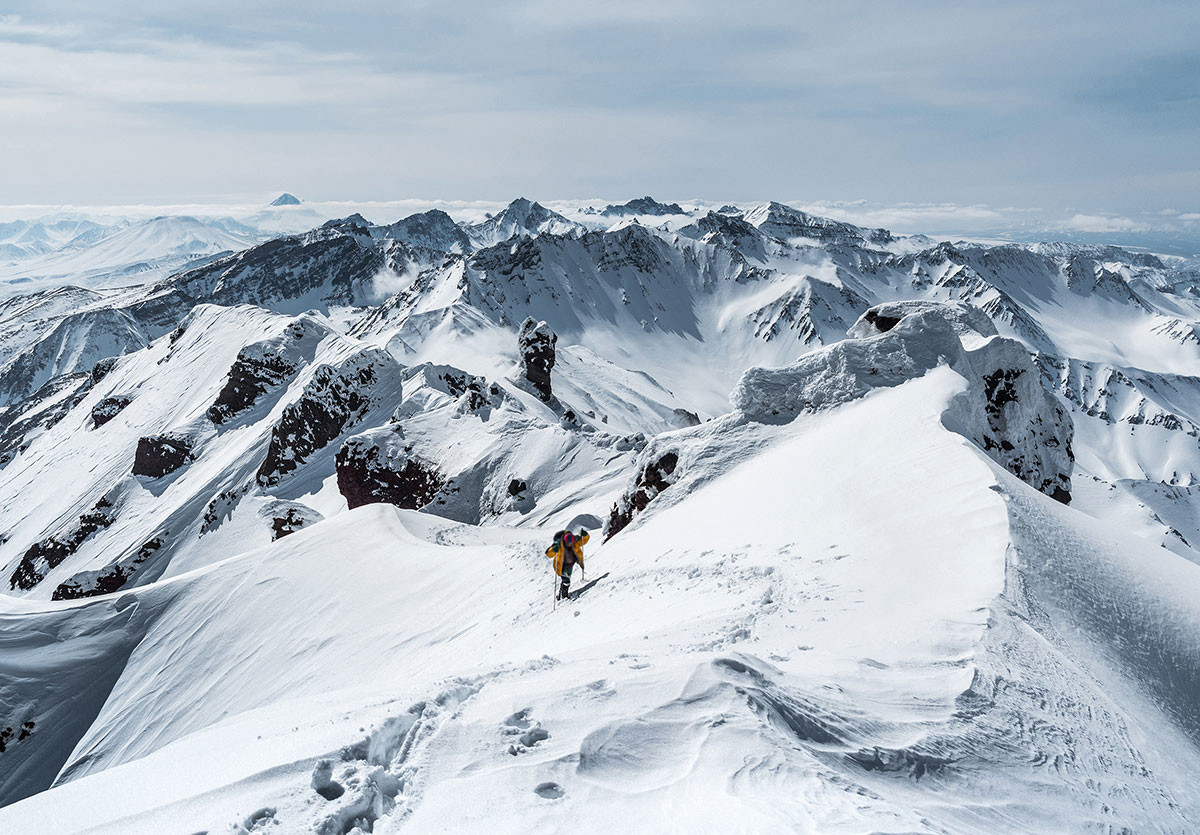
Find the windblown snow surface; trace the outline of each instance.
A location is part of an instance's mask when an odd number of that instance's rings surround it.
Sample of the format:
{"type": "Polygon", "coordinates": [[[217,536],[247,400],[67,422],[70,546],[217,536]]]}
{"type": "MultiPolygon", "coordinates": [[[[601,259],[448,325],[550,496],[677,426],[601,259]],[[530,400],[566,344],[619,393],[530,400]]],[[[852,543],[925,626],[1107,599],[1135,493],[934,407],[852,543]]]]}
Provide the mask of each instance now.
{"type": "Polygon", "coordinates": [[[473,224],[431,211],[382,228],[355,216],[120,290],[43,290],[3,302],[0,428],[0,831],[17,833],[758,832],[866,833],[1200,832],[1200,399],[1197,276],[1154,257],[1106,247],[953,245],[897,238],[769,204],[718,215],[642,198],[607,214],[549,210],[526,199],[473,224]],[[565,526],[593,531],[574,600],[555,604],[546,545],[565,526]]]}

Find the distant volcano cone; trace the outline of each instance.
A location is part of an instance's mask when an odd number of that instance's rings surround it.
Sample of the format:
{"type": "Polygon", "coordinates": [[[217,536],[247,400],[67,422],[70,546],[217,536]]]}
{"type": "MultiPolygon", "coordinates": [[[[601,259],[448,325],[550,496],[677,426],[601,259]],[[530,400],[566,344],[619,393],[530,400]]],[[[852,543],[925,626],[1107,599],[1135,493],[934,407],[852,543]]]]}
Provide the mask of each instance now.
{"type": "Polygon", "coordinates": [[[303,202],[299,198],[290,193],[285,192],[269,204],[272,206],[286,206],[299,205],[303,202]]]}

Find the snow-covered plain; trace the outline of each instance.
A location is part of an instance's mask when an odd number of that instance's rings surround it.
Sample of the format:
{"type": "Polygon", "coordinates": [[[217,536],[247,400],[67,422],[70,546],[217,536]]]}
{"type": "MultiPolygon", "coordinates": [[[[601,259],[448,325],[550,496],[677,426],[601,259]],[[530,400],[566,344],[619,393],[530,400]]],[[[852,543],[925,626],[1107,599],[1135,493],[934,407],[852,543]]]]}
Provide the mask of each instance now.
{"type": "MultiPolygon", "coordinates": [[[[778,203],[717,211],[644,199],[609,208],[524,201],[455,218],[436,209],[381,227],[357,215],[262,243],[264,219],[239,251],[127,284],[37,290],[0,303],[0,566],[7,581],[0,603],[0,830],[15,832],[777,831],[832,832],[1194,832],[1200,825],[1200,479],[1200,276],[1174,263],[1106,246],[943,244],[814,217],[778,203]],[[546,544],[565,525],[593,530],[577,600],[554,605],[546,544]],[[557,333],[548,396],[530,370],[539,349],[517,339],[527,315],[557,333]]],[[[92,256],[120,260],[104,234],[92,256]]],[[[265,220],[304,206],[263,209],[265,220]]]]}

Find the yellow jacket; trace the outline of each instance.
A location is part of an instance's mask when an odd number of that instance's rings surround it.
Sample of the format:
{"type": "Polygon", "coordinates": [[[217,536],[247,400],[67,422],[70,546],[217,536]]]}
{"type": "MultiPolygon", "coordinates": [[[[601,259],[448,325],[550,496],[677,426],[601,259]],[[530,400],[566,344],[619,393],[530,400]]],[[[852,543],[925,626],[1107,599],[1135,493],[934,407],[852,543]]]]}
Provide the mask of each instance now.
{"type": "Polygon", "coordinates": [[[561,576],[565,555],[568,549],[573,553],[575,561],[583,570],[583,547],[589,540],[588,532],[583,532],[581,536],[577,536],[573,546],[565,546],[561,541],[557,541],[546,549],[546,557],[553,559],[553,565],[556,575],[561,576]]]}

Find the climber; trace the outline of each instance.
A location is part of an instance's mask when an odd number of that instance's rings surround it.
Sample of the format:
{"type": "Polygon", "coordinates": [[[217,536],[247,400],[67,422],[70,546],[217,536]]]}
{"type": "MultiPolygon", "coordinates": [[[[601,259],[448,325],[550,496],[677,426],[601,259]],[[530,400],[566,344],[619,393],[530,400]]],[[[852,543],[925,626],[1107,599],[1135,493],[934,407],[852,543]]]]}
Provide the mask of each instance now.
{"type": "Polygon", "coordinates": [[[582,549],[590,537],[586,530],[581,529],[578,535],[568,531],[561,531],[555,534],[553,543],[546,551],[546,556],[552,559],[555,572],[561,579],[561,583],[558,594],[558,599],[569,599],[570,580],[573,567],[577,563],[582,570],[584,566],[582,549]]]}

